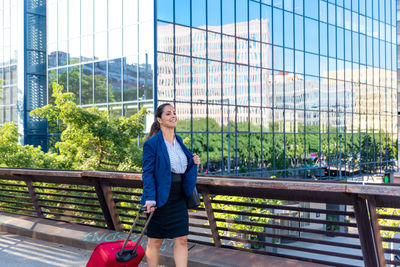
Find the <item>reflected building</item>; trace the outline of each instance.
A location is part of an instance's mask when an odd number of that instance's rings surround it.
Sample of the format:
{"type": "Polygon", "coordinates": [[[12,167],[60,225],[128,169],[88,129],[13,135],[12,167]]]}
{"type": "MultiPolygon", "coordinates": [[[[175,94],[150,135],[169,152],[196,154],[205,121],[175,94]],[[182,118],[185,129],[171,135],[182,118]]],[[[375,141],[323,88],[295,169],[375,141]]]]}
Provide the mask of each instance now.
{"type": "Polygon", "coordinates": [[[39,145],[45,150],[47,150],[47,124],[44,120],[30,117],[29,112],[34,109],[46,105],[46,15],[45,1],[15,0],[0,0],[0,82],[0,88],[2,88],[0,96],[0,125],[10,122],[16,123],[21,134],[20,141],[23,144],[30,144],[39,145]]]}
{"type": "MultiPolygon", "coordinates": [[[[236,118],[238,122],[248,122],[250,113],[244,108],[239,108],[235,112],[235,106],[246,106],[250,103],[255,106],[268,106],[270,86],[270,71],[261,71],[261,69],[252,69],[249,77],[249,69],[238,65],[253,60],[259,67],[261,58],[266,68],[271,62],[271,45],[265,45],[261,51],[261,43],[256,42],[249,48],[247,43],[237,43],[235,38],[214,33],[218,30],[218,26],[202,26],[193,30],[183,27],[175,27],[175,33],[173,23],[157,27],[157,46],[159,50],[172,53],[175,49],[176,53],[183,55],[175,58],[167,54],[159,54],[157,61],[158,68],[157,77],[157,96],[160,101],[171,101],[180,102],[177,106],[177,112],[183,120],[194,118],[194,119],[207,117],[214,120],[219,124],[227,124],[229,118],[236,118]],[[228,106],[233,105],[228,114],[228,107],[223,113],[221,104],[228,106]],[[199,104],[191,107],[191,103],[199,104]],[[227,63],[221,62],[222,57],[227,63]],[[208,109],[204,104],[208,102],[208,109]]],[[[224,25],[226,31],[232,32],[236,30],[238,34],[244,35],[250,30],[254,39],[263,39],[270,43],[269,23],[267,19],[224,25]]],[[[261,125],[261,119],[256,116],[250,116],[252,121],[256,125],[261,125]]],[[[263,126],[268,126],[269,122],[266,118],[263,126]]]]}
{"type": "MultiPolygon", "coordinates": [[[[131,116],[144,106],[153,111],[156,106],[166,102],[174,104],[180,119],[176,132],[188,140],[189,148],[201,156],[200,172],[205,173],[305,178],[323,176],[324,170],[340,165],[362,174],[368,175],[388,170],[393,170],[397,145],[396,0],[380,1],[363,1],[247,0],[197,1],[181,0],[98,0],[94,1],[72,0],[22,1],[0,0],[0,39],[0,78],[4,80],[0,122],[14,121],[19,124],[26,143],[53,145],[57,140],[57,126],[28,117],[29,111],[51,102],[52,83],[56,82],[76,95],[77,104],[86,107],[96,106],[115,115],[131,116]],[[23,35],[25,26],[29,34],[23,35]]],[[[147,132],[154,118],[150,113],[146,122],[147,132]]]]}
{"type": "Polygon", "coordinates": [[[231,174],[305,178],[325,175],[321,171],[339,166],[343,166],[345,175],[370,174],[394,167],[397,138],[397,124],[394,115],[396,85],[394,80],[396,40],[395,35],[396,14],[391,8],[397,5],[395,1],[382,1],[380,10],[392,10],[384,16],[371,1],[340,1],[335,4],[328,1],[212,1],[192,1],[158,1],[156,24],[157,48],[157,103],[173,102],[184,123],[180,124],[177,131],[191,140],[191,148],[203,157],[206,162],[199,171],[231,174]]]}

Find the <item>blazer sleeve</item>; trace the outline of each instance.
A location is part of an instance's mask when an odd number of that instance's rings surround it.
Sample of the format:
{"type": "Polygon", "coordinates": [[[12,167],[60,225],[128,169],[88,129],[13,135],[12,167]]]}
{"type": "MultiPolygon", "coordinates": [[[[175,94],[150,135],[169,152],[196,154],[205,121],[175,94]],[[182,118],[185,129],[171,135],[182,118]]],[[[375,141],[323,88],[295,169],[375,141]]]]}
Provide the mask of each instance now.
{"type": "Polygon", "coordinates": [[[147,201],[156,201],[156,188],[154,172],[155,166],[155,162],[156,158],[155,149],[149,142],[145,142],[143,148],[143,159],[142,168],[143,172],[142,175],[143,185],[143,189],[142,204],[143,204],[147,201]]]}

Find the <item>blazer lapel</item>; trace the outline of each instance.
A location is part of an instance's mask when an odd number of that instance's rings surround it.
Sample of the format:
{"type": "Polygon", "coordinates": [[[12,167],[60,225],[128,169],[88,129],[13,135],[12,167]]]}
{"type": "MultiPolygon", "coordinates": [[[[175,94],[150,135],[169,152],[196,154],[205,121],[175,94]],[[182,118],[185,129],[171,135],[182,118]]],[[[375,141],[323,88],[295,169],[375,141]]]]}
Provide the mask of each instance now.
{"type": "Polygon", "coordinates": [[[157,133],[159,139],[159,143],[161,148],[161,152],[164,156],[165,160],[167,164],[167,166],[171,173],[171,166],[168,151],[164,140],[163,137],[161,130],[157,133]]]}

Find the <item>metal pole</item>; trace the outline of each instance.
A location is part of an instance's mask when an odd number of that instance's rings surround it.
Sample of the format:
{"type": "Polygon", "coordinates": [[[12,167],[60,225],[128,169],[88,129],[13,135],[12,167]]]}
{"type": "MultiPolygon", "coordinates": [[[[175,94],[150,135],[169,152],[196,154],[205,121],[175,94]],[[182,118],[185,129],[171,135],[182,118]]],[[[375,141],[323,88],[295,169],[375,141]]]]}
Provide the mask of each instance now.
{"type": "Polygon", "coordinates": [[[228,101],[228,166],[227,164],[228,168],[228,172],[230,172],[231,167],[230,164],[231,160],[230,159],[230,113],[229,98],[227,99],[228,101]]]}

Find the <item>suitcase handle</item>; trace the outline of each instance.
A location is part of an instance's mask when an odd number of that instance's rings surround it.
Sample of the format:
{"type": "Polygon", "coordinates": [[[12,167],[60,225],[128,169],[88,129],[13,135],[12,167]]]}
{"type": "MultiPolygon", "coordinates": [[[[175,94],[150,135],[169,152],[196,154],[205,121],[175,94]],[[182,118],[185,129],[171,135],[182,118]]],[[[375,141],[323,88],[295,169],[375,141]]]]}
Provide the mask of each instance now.
{"type": "Polygon", "coordinates": [[[135,246],[133,249],[125,250],[126,245],[129,240],[132,233],[142,212],[147,210],[147,208],[148,207],[144,206],[140,208],[138,213],[125,241],[121,249],[121,250],[116,252],[116,260],[119,262],[125,262],[129,261],[137,256],[137,248],[140,243],[140,242],[143,237],[145,231],[154,213],[154,211],[150,213],[150,215],[145,224],[145,225],[135,246]]]}

